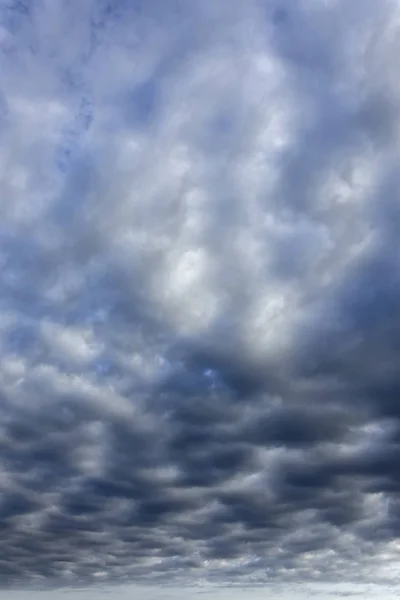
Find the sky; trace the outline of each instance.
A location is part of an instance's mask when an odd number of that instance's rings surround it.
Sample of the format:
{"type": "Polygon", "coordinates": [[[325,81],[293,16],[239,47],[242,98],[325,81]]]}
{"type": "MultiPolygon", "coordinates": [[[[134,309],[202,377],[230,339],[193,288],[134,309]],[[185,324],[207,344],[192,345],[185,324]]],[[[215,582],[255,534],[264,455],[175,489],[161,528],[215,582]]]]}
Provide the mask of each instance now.
{"type": "Polygon", "coordinates": [[[393,0],[0,0],[0,598],[93,600],[104,593],[142,600],[192,598],[205,595],[208,600],[339,598],[396,598],[400,576],[400,245],[400,85],[397,68],[400,49],[400,3],[393,0]]]}

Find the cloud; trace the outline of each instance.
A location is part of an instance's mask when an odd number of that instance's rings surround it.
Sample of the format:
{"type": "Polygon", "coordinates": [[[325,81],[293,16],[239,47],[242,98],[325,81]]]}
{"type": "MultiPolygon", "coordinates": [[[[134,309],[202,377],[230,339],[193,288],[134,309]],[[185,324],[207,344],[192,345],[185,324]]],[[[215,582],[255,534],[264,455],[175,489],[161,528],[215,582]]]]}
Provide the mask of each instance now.
{"type": "Polygon", "coordinates": [[[399,511],[398,307],[398,207],[399,90],[395,64],[400,10],[394,1],[249,2],[113,1],[91,0],[83,4],[43,2],[0,2],[0,174],[2,197],[0,204],[0,582],[3,587],[68,586],[118,584],[262,586],[346,583],[392,584],[397,581],[399,511]]]}

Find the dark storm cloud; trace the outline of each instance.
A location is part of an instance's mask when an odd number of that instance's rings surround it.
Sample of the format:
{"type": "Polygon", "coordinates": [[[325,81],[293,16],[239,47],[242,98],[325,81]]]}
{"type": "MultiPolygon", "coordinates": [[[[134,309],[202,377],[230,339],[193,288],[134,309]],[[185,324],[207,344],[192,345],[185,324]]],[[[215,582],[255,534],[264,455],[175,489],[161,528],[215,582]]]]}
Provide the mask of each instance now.
{"type": "Polygon", "coordinates": [[[86,585],[102,582],[175,584],[205,581],[243,587],[285,582],[388,581],[394,578],[400,527],[399,488],[400,431],[399,390],[397,206],[398,88],[392,56],[398,55],[396,3],[316,2],[283,3],[253,0],[249,3],[89,2],[75,11],[65,4],[2,3],[0,41],[4,89],[0,112],[2,202],[0,236],[0,586],[86,585]]]}

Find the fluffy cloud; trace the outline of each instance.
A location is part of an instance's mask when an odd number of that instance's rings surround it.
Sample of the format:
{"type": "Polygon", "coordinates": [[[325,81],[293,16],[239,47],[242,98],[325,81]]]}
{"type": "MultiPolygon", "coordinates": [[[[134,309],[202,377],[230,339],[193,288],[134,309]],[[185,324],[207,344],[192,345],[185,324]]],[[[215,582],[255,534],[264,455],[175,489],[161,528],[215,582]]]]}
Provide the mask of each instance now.
{"type": "Polygon", "coordinates": [[[399,95],[396,66],[400,12],[396,2],[344,0],[275,2],[270,0],[184,2],[179,0],[64,3],[60,1],[0,2],[0,348],[0,582],[3,586],[76,585],[102,583],[263,585],[345,582],[396,583],[398,574],[400,420],[398,367],[399,301],[398,205],[399,95]]]}

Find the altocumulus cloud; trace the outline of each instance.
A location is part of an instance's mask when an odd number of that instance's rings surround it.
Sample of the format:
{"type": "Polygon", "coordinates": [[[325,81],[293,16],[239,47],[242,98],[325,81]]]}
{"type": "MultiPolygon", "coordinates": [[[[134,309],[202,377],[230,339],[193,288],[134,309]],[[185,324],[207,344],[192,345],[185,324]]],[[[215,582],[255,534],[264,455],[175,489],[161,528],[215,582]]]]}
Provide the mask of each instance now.
{"type": "Polygon", "coordinates": [[[396,0],[112,0],[0,0],[0,585],[22,587],[123,583],[251,586],[340,582],[390,585],[398,580],[400,517],[399,311],[400,307],[399,196],[400,88],[398,82],[400,8],[396,0]]]}

